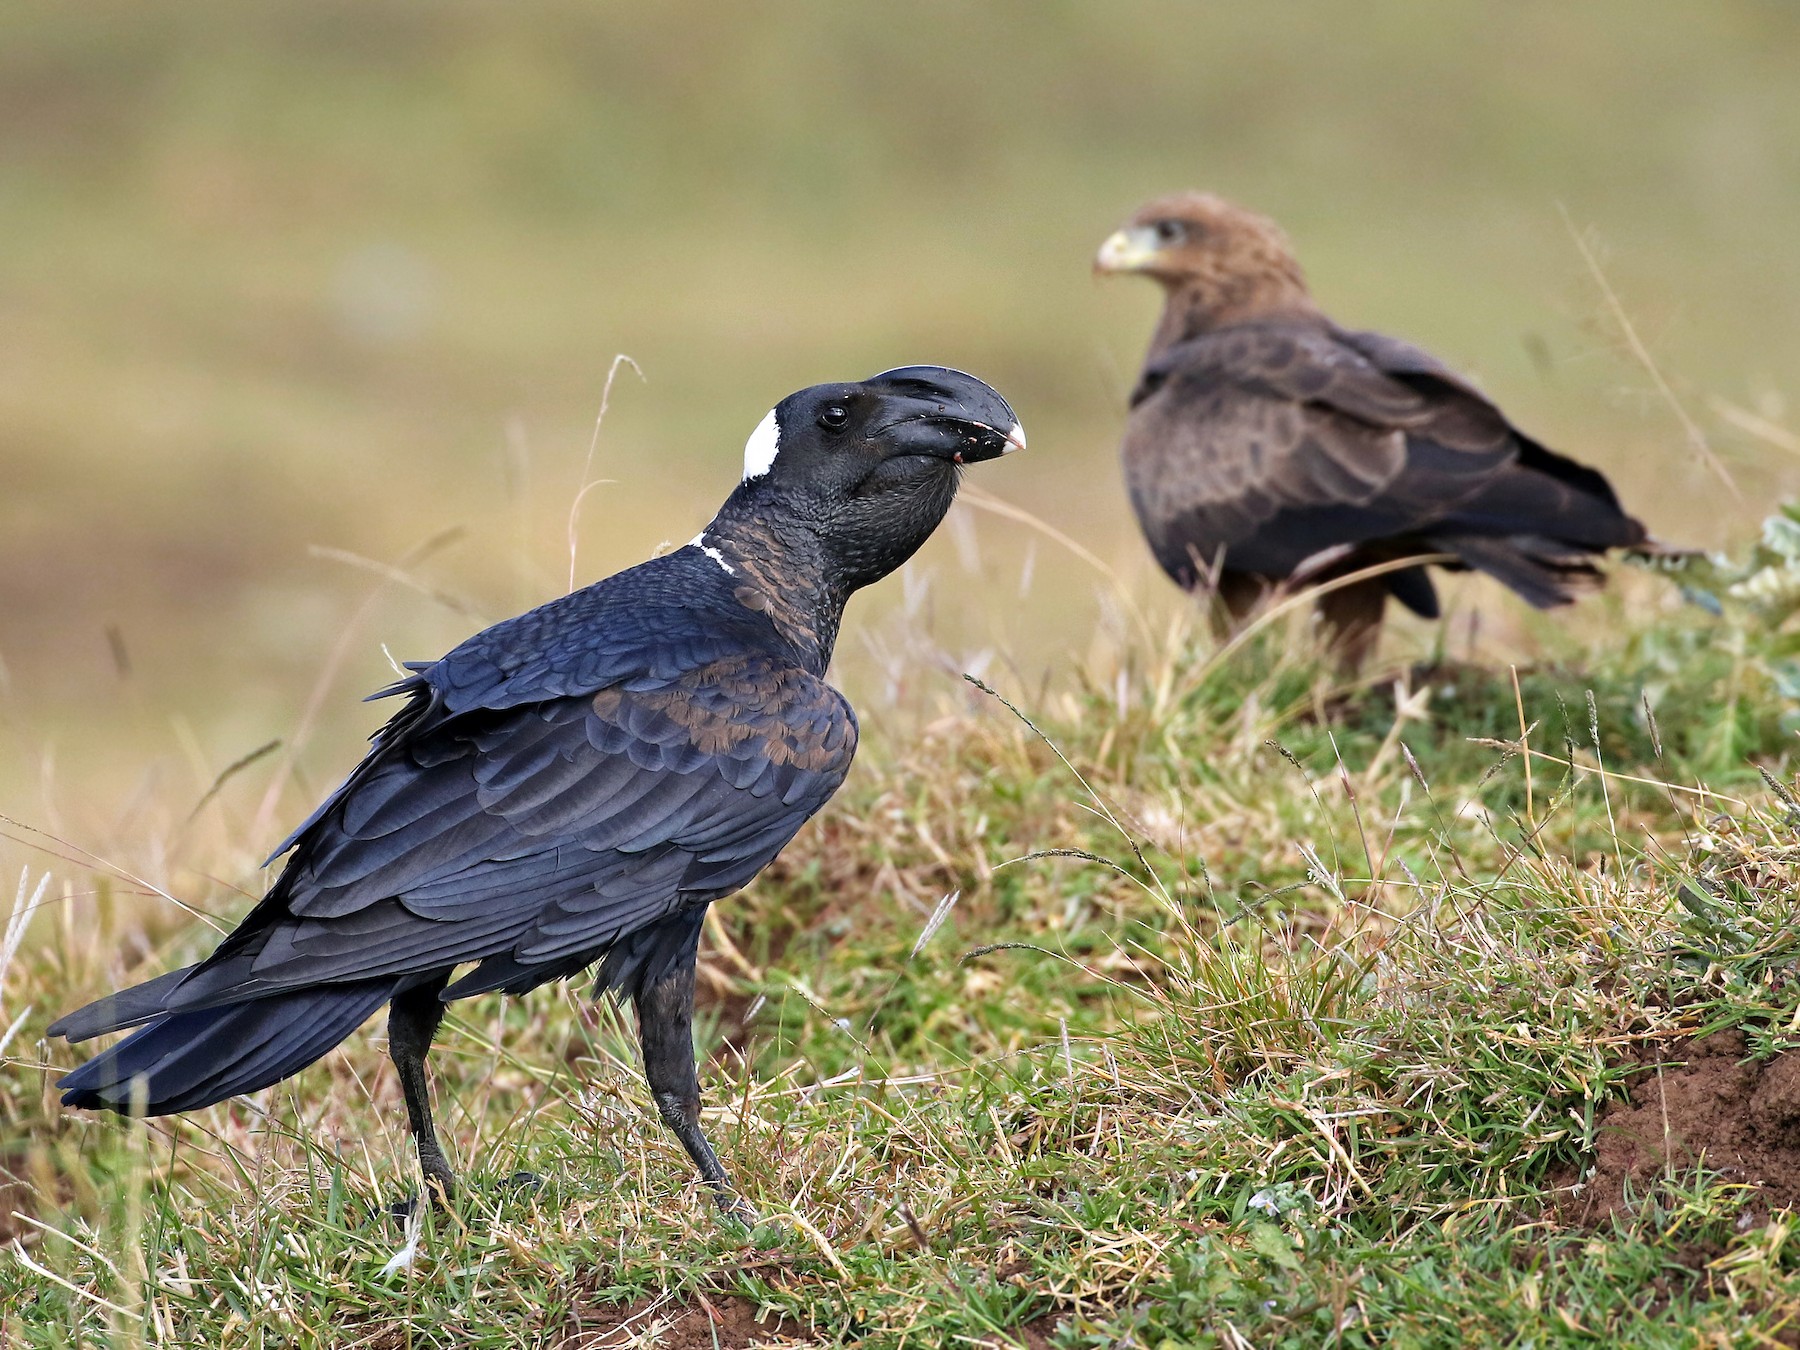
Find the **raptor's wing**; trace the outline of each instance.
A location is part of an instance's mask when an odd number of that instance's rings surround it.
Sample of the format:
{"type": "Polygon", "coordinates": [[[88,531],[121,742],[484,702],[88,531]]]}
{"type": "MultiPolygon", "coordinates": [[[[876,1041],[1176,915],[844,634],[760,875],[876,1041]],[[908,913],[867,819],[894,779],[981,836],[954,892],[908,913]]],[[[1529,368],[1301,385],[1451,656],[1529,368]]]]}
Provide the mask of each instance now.
{"type": "Polygon", "coordinates": [[[1480,392],[1418,348],[1377,334],[1347,333],[1321,321],[1242,324],[1174,346],[1145,367],[1123,444],[1127,481],[1144,530],[1163,568],[1187,586],[1213,564],[1269,576],[1287,576],[1308,559],[1341,546],[1391,545],[1398,553],[1445,551],[1481,568],[1507,550],[1543,541],[1552,551],[1604,548],[1641,540],[1641,526],[1623,514],[1604,477],[1529,440],[1480,392]]]}

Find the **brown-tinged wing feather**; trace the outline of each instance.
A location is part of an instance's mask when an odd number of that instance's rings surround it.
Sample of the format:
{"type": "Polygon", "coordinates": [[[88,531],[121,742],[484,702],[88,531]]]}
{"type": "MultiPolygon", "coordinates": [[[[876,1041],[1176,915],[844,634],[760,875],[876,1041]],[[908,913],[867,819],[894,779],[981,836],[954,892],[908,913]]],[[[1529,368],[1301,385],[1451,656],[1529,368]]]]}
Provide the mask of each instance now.
{"type": "Polygon", "coordinates": [[[1435,398],[1391,377],[1321,322],[1243,324],[1178,345],[1147,367],[1136,394],[1124,445],[1126,476],[1134,504],[1160,563],[1185,584],[1192,584],[1196,566],[1223,556],[1233,569],[1283,577],[1324,548],[1402,534],[1466,497],[1512,455],[1506,424],[1487,404],[1435,398]],[[1433,438],[1429,449],[1410,443],[1424,432],[1433,438]]]}
{"type": "Polygon", "coordinates": [[[169,1009],[202,1007],[308,985],[445,969],[470,962],[498,960],[517,984],[535,971],[579,968],[609,944],[680,909],[736,891],[764,867],[843,781],[856,746],[856,721],[844,698],[819,679],[771,657],[721,660],[646,688],[620,684],[589,696],[462,714],[387,752],[300,841],[250,933],[241,931],[167,999],[169,1009]]]}
{"type": "Polygon", "coordinates": [[[1479,541],[1465,561],[1492,571],[1498,540],[1542,536],[1581,549],[1627,542],[1642,529],[1621,513],[1603,477],[1524,438],[1480,392],[1417,348],[1377,335],[1344,333],[1323,320],[1293,319],[1237,325],[1176,345],[1147,365],[1135,395],[1124,445],[1125,471],[1134,506],[1160,564],[1183,585],[1191,585],[1212,566],[1282,578],[1328,548],[1387,545],[1399,552],[1458,552],[1465,536],[1479,541]]]}

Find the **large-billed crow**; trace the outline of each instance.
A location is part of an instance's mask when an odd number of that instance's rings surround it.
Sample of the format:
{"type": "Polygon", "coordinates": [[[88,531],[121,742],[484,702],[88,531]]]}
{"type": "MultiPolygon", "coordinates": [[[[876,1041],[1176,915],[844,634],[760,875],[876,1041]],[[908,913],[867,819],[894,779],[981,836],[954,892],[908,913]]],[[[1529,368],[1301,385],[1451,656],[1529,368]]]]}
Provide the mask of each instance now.
{"type": "MultiPolygon", "coordinates": [[[[1644,528],[1623,510],[1604,476],[1543,446],[1519,430],[1478,390],[1425,352],[1389,336],[1341,329],[1317,308],[1284,235],[1272,221],[1215,196],[1188,192],[1149,202],[1102,244],[1095,270],[1146,274],[1164,286],[1166,304],[1132,398],[1122,450],[1128,489],[1143,531],[1160,565],[1183,588],[1213,590],[1233,619],[1243,616],[1276,582],[1328,582],[1366,568],[1415,558],[1487,572],[1537,607],[1559,606],[1599,579],[1592,555],[1645,542],[1644,528]]],[[[1438,601],[1425,566],[1413,564],[1327,590],[1318,603],[1341,659],[1354,668],[1372,646],[1388,594],[1422,616],[1437,617],[1438,601]]]]}
{"type": "Polygon", "coordinates": [[[427,1187],[448,1196],[455,1179],[434,1132],[424,1063],[448,1001],[496,989],[519,994],[600,962],[597,987],[635,1002],[646,1076],[661,1116],[727,1205],[729,1179],[703,1135],[691,1030],[696,952],[707,905],[749,883],[841,785],[859,736],[852,707],[824,678],[848,596],[904,564],[951,507],[961,467],[1025,445],[1008,403],[977,378],[927,365],[800,391],[777,404],[748,439],[743,481],[693,543],[488,629],[382,692],[406,700],[350,776],[275,852],[289,857],[268,893],[206,960],[85,1006],[49,1029],[74,1041],[134,1025],[140,1029],[63,1079],[65,1105],[156,1115],[189,1110],[270,1085],[313,1063],[388,1002],[390,1043],[427,1187]]]}

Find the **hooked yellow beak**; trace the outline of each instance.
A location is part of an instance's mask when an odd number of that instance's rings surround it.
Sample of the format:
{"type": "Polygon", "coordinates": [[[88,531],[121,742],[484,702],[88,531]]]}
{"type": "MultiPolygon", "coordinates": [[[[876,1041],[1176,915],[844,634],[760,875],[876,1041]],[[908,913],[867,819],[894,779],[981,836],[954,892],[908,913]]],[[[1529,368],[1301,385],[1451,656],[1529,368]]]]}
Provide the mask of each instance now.
{"type": "Polygon", "coordinates": [[[1119,230],[1104,241],[1094,261],[1094,272],[1101,274],[1146,270],[1157,258],[1160,250],[1153,230],[1148,227],[1133,227],[1119,230]]]}

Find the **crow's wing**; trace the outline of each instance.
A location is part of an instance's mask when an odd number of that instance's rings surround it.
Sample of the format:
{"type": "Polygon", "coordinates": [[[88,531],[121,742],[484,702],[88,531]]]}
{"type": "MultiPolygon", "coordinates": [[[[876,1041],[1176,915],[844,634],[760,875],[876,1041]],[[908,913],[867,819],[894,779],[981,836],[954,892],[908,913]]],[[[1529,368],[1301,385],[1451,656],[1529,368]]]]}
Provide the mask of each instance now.
{"type": "Polygon", "coordinates": [[[385,749],[457,715],[484,713],[593,693],[613,685],[650,689],[681,679],[686,673],[745,652],[783,653],[789,646],[763,611],[744,603],[729,574],[691,545],[649,561],[478,632],[436,662],[407,664],[412,674],[369,697],[409,696],[409,704],[375,735],[373,749],[351,776],[273,851],[270,861],[288,851],[385,760],[385,749]]]}
{"type": "Polygon", "coordinates": [[[591,695],[439,717],[412,705],[304,835],[270,894],[234,933],[166,999],[167,1009],[196,1008],[312,985],[443,970],[494,958],[514,970],[578,968],[622,936],[741,887],[769,862],[842,783],[856,746],[856,723],[846,700],[822,681],[776,657],[758,654],[711,662],[672,679],[611,685],[591,695]]]}
{"type": "Polygon", "coordinates": [[[1396,540],[1423,552],[1465,535],[1499,538],[1540,535],[1590,549],[1631,542],[1642,530],[1621,511],[1603,477],[1524,438],[1481,393],[1422,351],[1382,335],[1346,333],[1324,322],[1286,321],[1233,326],[1172,347],[1148,363],[1135,394],[1123,452],[1131,498],[1160,564],[1185,585],[1217,561],[1234,570],[1286,577],[1306,560],[1334,547],[1396,540]]]}

